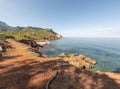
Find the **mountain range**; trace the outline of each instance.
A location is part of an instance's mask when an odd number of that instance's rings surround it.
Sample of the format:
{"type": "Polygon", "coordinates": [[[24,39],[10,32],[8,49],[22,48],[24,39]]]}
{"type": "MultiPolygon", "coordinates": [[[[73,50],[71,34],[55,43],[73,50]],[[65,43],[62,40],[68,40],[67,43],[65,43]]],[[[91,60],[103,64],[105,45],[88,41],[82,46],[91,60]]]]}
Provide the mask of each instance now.
{"type": "Polygon", "coordinates": [[[7,31],[12,30],[13,27],[8,25],[4,22],[0,21],[0,31],[7,31]]]}

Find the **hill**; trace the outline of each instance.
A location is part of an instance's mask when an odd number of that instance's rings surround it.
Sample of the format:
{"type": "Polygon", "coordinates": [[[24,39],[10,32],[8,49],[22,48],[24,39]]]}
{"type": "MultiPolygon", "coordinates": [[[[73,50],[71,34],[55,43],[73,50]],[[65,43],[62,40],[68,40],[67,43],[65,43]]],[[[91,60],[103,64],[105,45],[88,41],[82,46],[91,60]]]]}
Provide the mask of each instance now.
{"type": "Polygon", "coordinates": [[[51,29],[46,28],[46,29],[34,27],[29,27],[31,26],[27,27],[18,27],[14,28],[14,30],[8,33],[10,35],[19,40],[22,39],[29,39],[36,40],[43,39],[52,40],[60,38],[56,36],[59,34],[56,33],[51,29]]]}
{"type": "Polygon", "coordinates": [[[12,28],[12,27],[8,25],[4,22],[0,21],[0,31],[5,31],[6,32],[13,29],[12,28]]]}
{"type": "Polygon", "coordinates": [[[52,30],[53,29],[47,28],[42,28],[29,26],[27,27],[19,27],[21,26],[14,27],[10,26],[5,23],[1,21],[0,22],[0,39],[1,37],[6,38],[14,38],[18,40],[25,39],[39,40],[42,39],[52,40],[61,38],[62,36],[52,30]]]}

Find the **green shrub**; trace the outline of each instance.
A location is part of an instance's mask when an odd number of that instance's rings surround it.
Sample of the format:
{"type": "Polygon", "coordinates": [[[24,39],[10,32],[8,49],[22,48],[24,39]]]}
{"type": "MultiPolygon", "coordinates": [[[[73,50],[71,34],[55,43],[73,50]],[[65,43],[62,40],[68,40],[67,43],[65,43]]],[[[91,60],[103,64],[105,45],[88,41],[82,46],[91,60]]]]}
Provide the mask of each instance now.
{"type": "Polygon", "coordinates": [[[14,39],[14,36],[11,35],[7,33],[0,32],[0,38],[10,38],[14,39]]]}

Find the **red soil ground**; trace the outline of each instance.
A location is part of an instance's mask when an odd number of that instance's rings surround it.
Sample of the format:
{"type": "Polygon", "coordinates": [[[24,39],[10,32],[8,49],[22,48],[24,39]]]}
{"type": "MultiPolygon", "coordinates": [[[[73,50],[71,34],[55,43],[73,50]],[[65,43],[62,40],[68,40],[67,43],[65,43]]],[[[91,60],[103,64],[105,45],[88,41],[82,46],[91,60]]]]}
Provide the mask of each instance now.
{"type": "Polygon", "coordinates": [[[84,70],[79,69],[65,61],[61,59],[55,58],[44,58],[38,57],[35,53],[28,51],[28,47],[30,46],[8,39],[10,40],[7,40],[12,47],[13,47],[12,49],[8,49],[6,53],[4,54],[3,55],[4,58],[3,59],[4,61],[0,63],[0,89],[45,89],[45,87],[49,79],[54,75],[55,71],[58,71],[58,75],[57,76],[50,85],[50,88],[48,89],[120,89],[120,73],[109,73],[95,72],[84,70]]]}

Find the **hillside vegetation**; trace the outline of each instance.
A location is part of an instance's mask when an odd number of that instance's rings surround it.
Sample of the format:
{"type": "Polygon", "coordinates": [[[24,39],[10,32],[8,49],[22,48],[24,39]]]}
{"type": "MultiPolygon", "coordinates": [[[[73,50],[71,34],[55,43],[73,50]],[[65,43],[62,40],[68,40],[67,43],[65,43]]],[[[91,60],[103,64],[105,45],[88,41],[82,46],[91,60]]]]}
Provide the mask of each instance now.
{"type": "Polygon", "coordinates": [[[46,29],[38,28],[30,27],[26,27],[21,30],[16,30],[6,33],[10,35],[7,37],[12,37],[18,40],[25,39],[31,39],[36,40],[43,39],[52,40],[57,39],[56,35],[58,34],[52,31],[54,30],[50,29],[46,29]]]}
{"type": "Polygon", "coordinates": [[[46,28],[42,29],[44,28],[30,27],[32,26],[24,27],[18,27],[20,26],[16,27],[12,27],[8,25],[3,22],[0,22],[0,38],[13,38],[17,40],[27,39],[38,40],[44,39],[51,40],[57,39],[61,38],[61,35],[58,34],[51,29],[46,28]]]}

